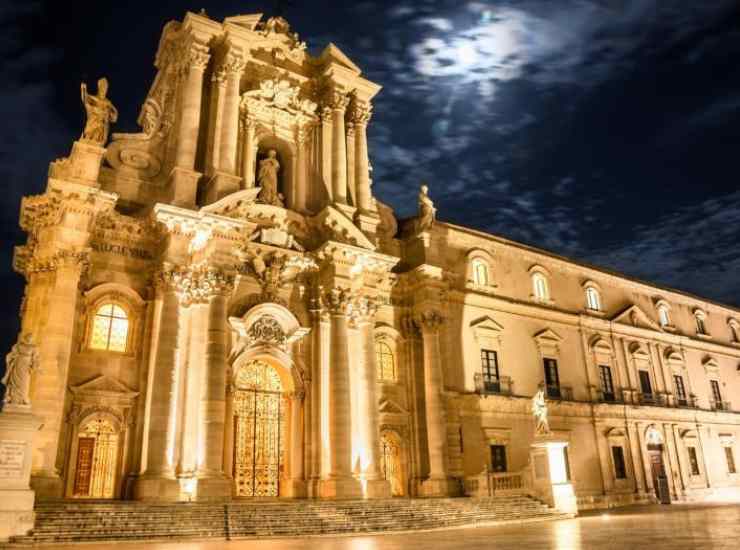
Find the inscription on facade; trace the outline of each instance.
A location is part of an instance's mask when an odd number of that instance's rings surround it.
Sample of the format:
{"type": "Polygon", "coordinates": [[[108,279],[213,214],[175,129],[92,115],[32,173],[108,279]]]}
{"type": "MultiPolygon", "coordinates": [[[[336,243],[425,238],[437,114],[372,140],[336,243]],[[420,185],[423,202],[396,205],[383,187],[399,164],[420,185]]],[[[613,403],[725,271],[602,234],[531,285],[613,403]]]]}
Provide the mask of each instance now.
{"type": "Polygon", "coordinates": [[[101,253],[107,253],[144,260],[149,260],[153,259],[153,255],[147,250],[139,248],[135,248],[122,245],[107,243],[94,242],[90,244],[93,251],[101,253]]]}
{"type": "Polygon", "coordinates": [[[22,440],[2,440],[0,443],[0,479],[17,479],[22,477],[26,446],[26,442],[22,440]]]}

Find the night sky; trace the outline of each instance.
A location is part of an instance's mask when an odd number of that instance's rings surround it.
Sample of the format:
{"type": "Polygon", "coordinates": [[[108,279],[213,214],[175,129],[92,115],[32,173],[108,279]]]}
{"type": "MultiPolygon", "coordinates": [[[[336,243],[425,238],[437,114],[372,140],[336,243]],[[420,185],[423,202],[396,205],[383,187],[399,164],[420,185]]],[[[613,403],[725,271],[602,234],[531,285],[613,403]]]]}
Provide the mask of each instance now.
{"type": "MultiPolygon", "coordinates": [[[[736,0],[545,0],[518,2],[412,1],[383,2],[295,1],[284,14],[315,55],[331,40],[362,68],[366,77],[382,85],[369,131],[375,194],[404,217],[414,213],[419,182],[427,180],[442,220],[480,229],[733,305],[740,305],[740,191],[737,184],[740,153],[740,3],[736,0]]],[[[109,96],[121,113],[113,131],[137,131],[135,120],[154,75],[153,59],[164,23],[204,7],[213,19],[248,13],[274,13],[274,2],[132,1],[123,2],[4,2],[0,10],[0,183],[4,188],[1,210],[0,283],[5,292],[0,319],[0,354],[6,353],[16,335],[23,280],[11,270],[12,247],[25,239],[17,225],[20,197],[43,192],[49,161],[68,154],[84,123],[78,83],[108,76],[109,96]]]]}

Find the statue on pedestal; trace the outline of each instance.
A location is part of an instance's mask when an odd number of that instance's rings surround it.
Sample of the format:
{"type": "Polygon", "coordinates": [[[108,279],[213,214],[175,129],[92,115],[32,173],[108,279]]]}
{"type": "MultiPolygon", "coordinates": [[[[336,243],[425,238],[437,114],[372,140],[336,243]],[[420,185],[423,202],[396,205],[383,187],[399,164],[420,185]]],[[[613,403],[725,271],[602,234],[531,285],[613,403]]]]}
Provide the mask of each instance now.
{"type": "Polygon", "coordinates": [[[13,405],[30,406],[29,392],[30,388],[31,374],[38,366],[39,361],[37,348],[30,333],[21,334],[18,341],[6,357],[6,371],[2,381],[6,388],[4,406],[13,405]]]}
{"type": "Polygon", "coordinates": [[[436,209],[433,202],[428,195],[428,187],[426,184],[422,184],[418,196],[418,206],[419,212],[417,220],[417,232],[421,232],[428,231],[433,225],[436,220],[436,209]]]}
{"type": "Polygon", "coordinates": [[[547,404],[546,403],[544,390],[540,389],[535,395],[532,400],[532,412],[535,418],[535,435],[548,435],[551,433],[549,425],[547,404]]]}
{"type": "Polygon", "coordinates": [[[81,83],[81,97],[86,113],[86,122],[81,139],[99,146],[104,146],[107,141],[110,123],[115,123],[117,119],[118,113],[116,109],[107,97],[108,86],[108,82],[106,78],[102,78],[98,80],[97,95],[92,95],[88,93],[86,83],[81,83]]]}
{"type": "Polygon", "coordinates": [[[268,150],[268,156],[259,162],[258,183],[261,188],[259,199],[265,204],[283,207],[282,197],[278,192],[278,172],[280,168],[280,164],[277,158],[277,153],[274,149],[268,150]]]}

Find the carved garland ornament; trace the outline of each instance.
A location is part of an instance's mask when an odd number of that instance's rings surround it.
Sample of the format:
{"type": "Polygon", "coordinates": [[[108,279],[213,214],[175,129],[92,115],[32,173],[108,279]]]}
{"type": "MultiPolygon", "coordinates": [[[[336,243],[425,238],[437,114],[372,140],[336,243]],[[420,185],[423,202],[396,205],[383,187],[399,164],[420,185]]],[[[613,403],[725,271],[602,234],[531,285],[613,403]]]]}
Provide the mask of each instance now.
{"type": "Polygon", "coordinates": [[[284,349],[287,344],[287,338],[278,321],[273,317],[269,315],[263,315],[254,322],[247,332],[248,345],[251,346],[258,343],[276,346],[284,349]]]}

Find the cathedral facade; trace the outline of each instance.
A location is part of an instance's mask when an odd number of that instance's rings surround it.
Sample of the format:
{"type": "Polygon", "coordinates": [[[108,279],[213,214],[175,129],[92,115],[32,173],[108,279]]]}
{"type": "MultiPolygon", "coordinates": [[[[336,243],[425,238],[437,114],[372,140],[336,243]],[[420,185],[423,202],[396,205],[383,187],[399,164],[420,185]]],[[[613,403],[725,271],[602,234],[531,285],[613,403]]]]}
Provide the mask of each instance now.
{"type": "Polygon", "coordinates": [[[740,496],[740,311],[685,294],[657,287],[491,235],[438,221],[426,187],[419,192],[419,216],[401,221],[373,195],[367,137],[373,99],[381,87],[363,78],[360,68],[332,43],[314,58],[284,19],[237,15],[220,22],[190,12],[164,28],[155,59],[157,73],[141,110],[137,134],[108,133],[117,116],[102,78],[95,93],[81,88],[88,122],[68,157],[51,163],[46,192],[23,199],[20,222],[29,239],[15,250],[15,268],[27,281],[22,310],[22,331],[39,349],[30,389],[33,412],[44,420],[33,447],[32,486],[38,499],[218,500],[238,497],[335,498],[482,495],[531,490],[540,474],[531,449],[537,427],[532,414],[532,396],[542,395],[548,431],[564,443],[564,467],[580,509],[631,503],[740,496]]]}

